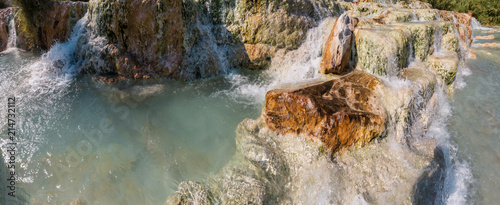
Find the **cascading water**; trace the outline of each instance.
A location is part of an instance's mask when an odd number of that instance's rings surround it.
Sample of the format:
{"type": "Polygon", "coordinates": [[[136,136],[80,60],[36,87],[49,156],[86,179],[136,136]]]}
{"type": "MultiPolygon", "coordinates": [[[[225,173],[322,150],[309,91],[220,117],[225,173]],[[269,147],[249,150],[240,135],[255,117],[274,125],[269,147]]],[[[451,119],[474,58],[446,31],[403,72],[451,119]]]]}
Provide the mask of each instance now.
{"type": "Polygon", "coordinates": [[[320,64],[323,45],[330,33],[330,29],[333,25],[335,19],[331,18],[326,18],[320,22],[318,26],[309,30],[305,40],[298,49],[290,51],[280,50],[275,56],[269,69],[261,77],[252,79],[235,72],[230,73],[227,77],[229,81],[233,84],[232,88],[223,92],[229,95],[244,101],[252,100],[247,103],[261,105],[264,101],[266,92],[277,87],[289,85],[293,83],[304,83],[326,79],[316,71],[320,64]]]}
{"type": "MultiPolygon", "coordinates": [[[[31,204],[59,204],[78,203],[101,204],[163,204],[181,181],[204,181],[230,162],[238,164],[238,154],[232,162],[231,158],[242,146],[240,137],[236,142],[239,147],[235,149],[234,128],[245,118],[256,119],[261,112],[266,92],[272,89],[328,79],[316,71],[320,63],[323,46],[334,22],[332,18],[325,19],[308,31],[306,39],[297,50],[278,50],[268,71],[229,70],[225,48],[217,46],[210,25],[197,25],[208,47],[216,52],[217,63],[227,75],[206,80],[185,83],[162,79],[146,81],[122,81],[112,84],[105,84],[86,76],[79,76],[75,50],[89,23],[85,17],[76,24],[68,42],[54,45],[51,50],[41,56],[31,53],[19,52],[19,58],[7,53],[0,56],[0,91],[7,96],[15,96],[19,101],[20,124],[19,159],[19,192],[25,202],[31,204]]],[[[495,92],[498,60],[488,56],[487,51],[500,55],[496,50],[479,49],[473,76],[467,67],[468,63],[461,59],[454,87],[461,89],[456,98],[448,96],[441,81],[431,88],[421,88],[419,82],[406,79],[399,79],[397,73],[389,73],[390,77],[381,77],[386,90],[386,106],[400,105],[394,112],[412,111],[398,119],[391,119],[388,126],[393,127],[384,139],[378,139],[363,148],[351,150],[333,159],[316,143],[298,136],[273,136],[266,138],[253,137],[247,151],[262,163],[249,163],[239,172],[245,172],[258,166],[269,165],[265,171],[279,173],[270,177],[265,174],[249,175],[223,182],[232,185],[242,182],[241,190],[261,179],[275,188],[280,204],[392,204],[396,203],[431,204],[448,204],[495,203],[498,187],[498,179],[500,156],[496,139],[498,132],[498,96],[495,92]],[[484,188],[472,188],[476,174],[484,188]],[[472,127],[467,119],[471,116],[477,118],[472,127]],[[425,150],[426,142],[436,150],[425,150]],[[409,125],[398,130],[398,125],[409,125]],[[403,99],[407,94],[415,97],[403,99]],[[483,137],[490,134],[493,140],[483,137]],[[469,83],[468,79],[480,78],[469,83]],[[482,196],[475,196],[476,189],[482,196]],[[482,124],[489,125],[482,130],[482,124]]],[[[407,46],[409,59],[404,69],[422,69],[426,66],[415,60],[413,46],[407,46]]],[[[442,29],[434,32],[434,51],[437,56],[442,51],[442,29]]],[[[398,71],[397,55],[392,55],[388,62],[389,70],[398,71]]],[[[93,39],[89,44],[97,48],[102,44],[102,39],[93,39]]],[[[460,55],[464,58],[469,50],[460,44],[460,55]]],[[[253,134],[258,135],[270,134],[264,129],[253,134]]],[[[2,137],[1,145],[4,149],[7,141],[2,137]]],[[[4,152],[2,166],[8,161],[4,152]]],[[[0,106],[0,113],[5,113],[5,106],[0,106]]],[[[415,44],[414,39],[409,39],[408,44],[415,44]]],[[[0,120],[5,121],[3,114],[0,120]]]]}
{"type": "Polygon", "coordinates": [[[12,18],[9,22],[9,36],[8,40],[7,49],[9,48],[13,48],[17,47],[17,35],[15,22],[15,18],[12,18]]]}

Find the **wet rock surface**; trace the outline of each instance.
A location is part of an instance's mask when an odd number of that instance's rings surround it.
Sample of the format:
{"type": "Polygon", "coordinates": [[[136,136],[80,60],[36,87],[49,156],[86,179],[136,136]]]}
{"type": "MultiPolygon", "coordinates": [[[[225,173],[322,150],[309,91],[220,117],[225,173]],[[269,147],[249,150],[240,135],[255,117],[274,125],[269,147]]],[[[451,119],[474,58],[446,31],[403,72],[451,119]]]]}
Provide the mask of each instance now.
{"type": "Polygon", "coordinates": [[[379,104],[375,91],[381,82],[375,77],[368,74],[360,73],[353,73],[337,79],[318,84],[295,89],[277,90],[272,90],[267,93],[264,114],[266,122],[270,129],[282,134],[301,134],[317,138],[323,142],[327,148],[334,152],[342,151],[352,146],[360,146],[366,144],[374,138],[380,137],[385,129],[385,122],[386,118],[385,113],[379,104]]]}
{"type": "Polygon", "coordinates": [[[51,46],[58,42],[64,42],[69,38],[72,30],[77,21],[84,16],[87,11],[87,2],[68,2],[54,1],[50,7],[51,9],[45,12],[45,15],[39,24],[33,29],[35,33],[28,34],[23,32],[20,28],[20,19],[17,20],[18,34],[19,47],[25,50],[38,49],[47,50],[51,48],[51,46]],[[32,35],[36,35],[37,37],[33,39],[32,35]]]}
{"type": "Polygon", "coordinates": [[[325,74],[330,73],[340,74],[346,71],[346,67],[347,67],[350,59],[351,53],[352,42],[354,38],[354,28],[358,21],[356,18],[352,18],[347,15],[347,13],[344,13],[337,19],[329,36],[324,49],[320,66],[320,72],[325,74]]]}

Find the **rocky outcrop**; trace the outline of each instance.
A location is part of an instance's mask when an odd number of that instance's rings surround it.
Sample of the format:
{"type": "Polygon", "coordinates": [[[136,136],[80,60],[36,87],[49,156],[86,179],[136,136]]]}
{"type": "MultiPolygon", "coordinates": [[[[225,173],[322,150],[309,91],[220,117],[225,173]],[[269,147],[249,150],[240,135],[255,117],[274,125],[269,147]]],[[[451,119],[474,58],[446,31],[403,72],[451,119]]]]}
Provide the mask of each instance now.
{"type": "Polygon", "coordinates": [[[88,36],[80,42],[79,59],[85,61],[79,66],[83,68],[82,72],[104,74],[109,73],[116,74],[128,78],[136,78],[164,76],[173,76],[180,72],[179,67],[182,60],[183,27],[182,20],[181,2],[177,1],[111,1],[89,1],[89,18],[88,36]]]}
{"type": "Polygon", "coordinates": [[[10,16],[12,8],[7,8],[3,9],[0,9],[0,52],[5,50],[7,48],[9,35],[9,22],[11,17],[10,16]]]}
{"type": "Polygon", "coordinates": [[[457,54],[454,52],[443,52],[441,53],[429,56],[428,60],[426,62],[428,68],[440,76],[445,83],[447,85],[452,84],[455,79],[456,74],[457,72],[459,60],[457,54]]]}
{"type": "Polygon", "coordinates": [[[363,70],[369,73],[380,75],[395,75],[407,64],[408,58],[408,35],[404,30],[398,29],[393,29],[389,27],[380,29],[374,28],[361,28],[356,30],[356,48],[358,56],[358,65],[363,70]]]}
{"type": "Polygon", "coordinates": [[[53,44],[66,41],[70,35],[73,27],[79,19],[83,17],[87,11],[87,2],[51,1],[50,10],[44,12],[44,17],[38,20],[34,28],[30,28],[31,33],[25,33],[26,29],[21,29],[18,20],[18,35],[19,47],[25,50],[40,49],[46,50],[50,49],[53,44]]]}
{"type": "Polygon", "coordinates": [[[376,93],[377,88],[381,83],[377,78],[371,75],[362,73],[353,73],[337,79],[314,85],[293,89],[286,89],[269,91],[266,95],[265,111],[264,112],[265,120],[270,129],[282,134],[299,134],[313,137],[322,141],[326,147],[334,152],[344,150],[352,146],[361,146],[372,140],[373,138],[380,137],[385,129],[385,112],[379,104],[376,93]]]}
{"type": "Polygon", "coordinates": [[[339,74],[344,73],[348,64],[350,59],[352,43],[354,36],[353,32],[356,25],[358,21],[356,18],[352,18],[347,15],[347,13],[344,13],[337,19],[327,40],[325,45],[319,70],[320,72],[325,74],[330,73],[339,74]]]}
{"type": "MultiPolygon", "coordinates": [[[[325,202],[336,204],[352,204],[359,201],[369,204],[383,204],[396,201],[403,204],[436,202],[444,183],[446,160],[438,140],[428,136],[437,119],[435,115],[446,105],[441,105],[446,92],[452,87],[463,59],[464,44],[460,44],[459,25],[449,20],[440,21],[438,11],[430,8],[427,4],[407,1],[387,6],[378,3],[338,2],[337,6],[345,10],[347,14],[358,17],[359,23],[354,32],[356,41],[351,58],[355,70],[343,76],[325,75],[320,77],[336,79],[295,87],[288,85],[284,88],[272,90],[267,93],[263,113],[258,120],[244,120],[237,128],[237,152],[233,160],[216,175],[203,183],[188,182],[179,184],[179,190],[167,200],[167,204],[200,203],[225,204],[284,204],[305,203],[318,204],[325,202]],[[320,197],[310,189],[330,190],[336,194],[322,192],[320,197]],[[416,10],[408,9],[411,5],[420,7],[416,10]],[[354,146],[364,146],[360,149],[347,149],[354,146]]],[[[254,46],[245,45],[250,56],[265,56],[265,61],[274,57],[269,45],[262,43],[254,46]]],[[[323,55],[327,55],[327,49],[330,45],[326,44],[323,55]]],[[[292,59],[295,53],[288,52],[292,59]]]]}
{"type": "Polygon", "coordinates": [[[188,80],[211,77],[224,73],[230,68],[264,68],[269,66],[272,58],[279,49],[287,50],[296,49],[304,39],[308,29],[317,25],[317,21],[332,13],[322,2],[316,0],[284,1],[249,1],[245,0],[225,1],[197,1],[193,0],[171,1],[160,0],[152,1],[141,1],[137,0],[117,1],[89,1],[89,33],[85,39],[80,42],[78,58],[83,61],[80,66],[84,73],[110,74],[126,78],[167,77],[188,80]],[[161,9],[156,9],[154,5],[159,5],[161,9]]]}

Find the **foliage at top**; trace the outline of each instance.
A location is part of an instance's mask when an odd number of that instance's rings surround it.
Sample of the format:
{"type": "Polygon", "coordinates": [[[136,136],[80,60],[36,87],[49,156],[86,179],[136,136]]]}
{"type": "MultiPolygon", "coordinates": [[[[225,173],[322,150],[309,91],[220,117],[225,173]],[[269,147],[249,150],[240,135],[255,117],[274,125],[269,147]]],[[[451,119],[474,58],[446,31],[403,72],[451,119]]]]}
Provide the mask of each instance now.
{"type": "Polygon", "coordinates": [[[457,11],[463,13],[472,13],[472,16],[476,18],[481,24],[486,25],[500,25],[500,0],[422,0],[429,3],[435,8],[443,10],[452,10],[457,11]]]}

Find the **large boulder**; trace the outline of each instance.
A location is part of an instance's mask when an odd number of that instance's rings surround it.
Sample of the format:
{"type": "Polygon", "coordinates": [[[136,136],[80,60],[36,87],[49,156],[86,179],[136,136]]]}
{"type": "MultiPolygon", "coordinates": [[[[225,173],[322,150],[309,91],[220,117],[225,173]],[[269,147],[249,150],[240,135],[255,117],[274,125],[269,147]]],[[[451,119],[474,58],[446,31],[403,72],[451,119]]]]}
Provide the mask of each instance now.
{"type": "Polygon", "coordinates": [[[353,32],[356,25],[358,21],[356,18],[352,18],[347,15],[347,13],[343,13],[336,21],[325,45],[320,66],[320,72],[325,74],[330,73],[340,74],[344,72],[349,62],[351,51],[352,43],[354,35],[353,32]]]}
{"type": "Polygon", "coordinates": [[[300,134],[319,139],[324,143],[326,147],[334,152],[342,151],[352,146],[360,146],[365,144],[373,139],[382,135],[385,129],[386,116],[385,111],[381,108],[376,94],[376,90],[381,83],[379,79],[371,75],[363,73],[352,73],[337,79],[300,88],[281,89],[269,91],[266,95],[264,116],[267,124],[270,129],[282,134],[292,133],[293,134],[300,134]]]}

